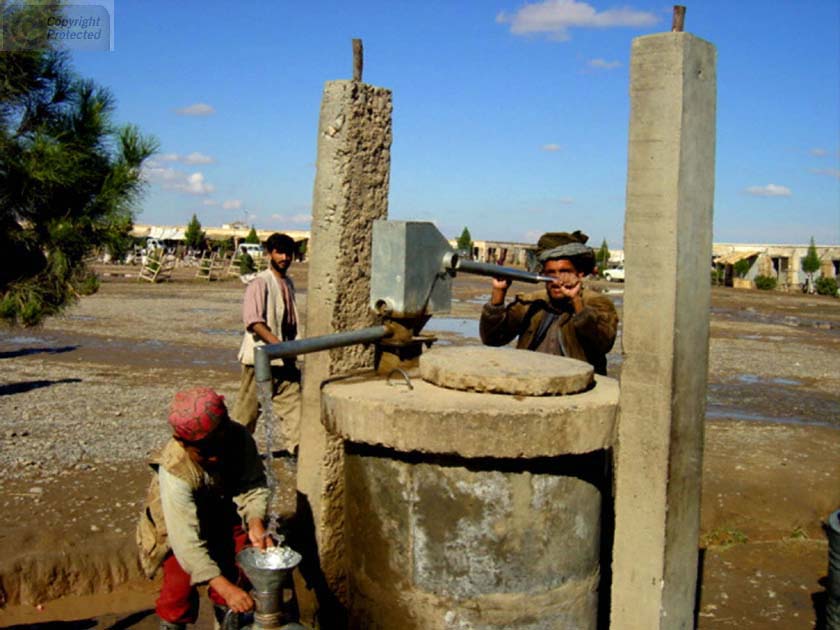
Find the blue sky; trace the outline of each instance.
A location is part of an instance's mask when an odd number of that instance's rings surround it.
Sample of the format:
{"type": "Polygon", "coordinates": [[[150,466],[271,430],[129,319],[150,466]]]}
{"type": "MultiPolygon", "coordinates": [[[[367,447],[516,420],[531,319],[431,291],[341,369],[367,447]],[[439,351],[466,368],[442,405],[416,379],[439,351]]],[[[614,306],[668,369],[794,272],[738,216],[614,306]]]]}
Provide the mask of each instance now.
{"type": "MultiPolygon", "coordinates": [[[[312,3],[114,0],[114,52],[73,52],[75,71],[110,88],[118,102],[116,119],[135,124],[159,140],[160,151],[145,168],[150,185],[135,220],[139,223],[185,224],[194,212],[207,227],[240,219],[263,229],[309,229],[319,108],[324,82],[352,77],[351,38],[364,39],[364,81],[393,90],[393,136],[389,217],[435,221],[446,236],[455,237],[467,225],[474,238],[533,242],[542,232],[580,228],[598,245],[604,237],[613,248],[622,242],[627,150],[629,59],[632,38],[670,30],[672,4],[646,0],[472,1],[316,2],[312,3]]],[[[718,55],[717,150],[714,241],[803,243],[813,235],[820,244],[840,244],[840,3],[835,0],[702,0],[687,5],[686,31],[715,44],[718,55]]]]}

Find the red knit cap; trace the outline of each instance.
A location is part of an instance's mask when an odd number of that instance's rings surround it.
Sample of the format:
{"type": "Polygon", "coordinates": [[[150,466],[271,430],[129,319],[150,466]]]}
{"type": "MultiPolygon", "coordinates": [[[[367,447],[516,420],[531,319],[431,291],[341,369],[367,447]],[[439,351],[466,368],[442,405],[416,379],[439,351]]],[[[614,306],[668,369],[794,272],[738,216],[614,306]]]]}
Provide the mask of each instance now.
{"type": "Polygon", "coordinates": [[[191,442],[198,441],[208,436],[227,416],[227,411],[224,401],[224,397],[216,393],[213,389],[205,387],[198,387],[176,393],[171,406],[168,420],[176,436],[191,442]]]}

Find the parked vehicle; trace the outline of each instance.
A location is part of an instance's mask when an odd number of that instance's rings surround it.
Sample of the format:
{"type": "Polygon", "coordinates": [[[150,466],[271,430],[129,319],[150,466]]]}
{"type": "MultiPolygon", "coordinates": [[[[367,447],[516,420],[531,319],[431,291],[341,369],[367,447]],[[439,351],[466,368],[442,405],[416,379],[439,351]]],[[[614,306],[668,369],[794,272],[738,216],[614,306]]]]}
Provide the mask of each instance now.
{"type": "Polygon", "coordinates": [[[607,281],[614,282],[624,282],[625,278],[625,271],[623,267],[614,268],[608,269],[604,271],[604,276],[607,281]]]}
{"type": "Polygon", "coordinates": [[[148,237],[145,246],[145,253],[150,253],[158,249],[166,251],[166,248],[163,242],[157,238],[153,237],[148,237]]]}
{"type": "Polygon", "coordinates": [[[240,243],[238,250],[240,254],[246,254],[250,255],[254,259],[258,258],[264,255],[264,251],[261,244],[251,243],[240,243]]]}

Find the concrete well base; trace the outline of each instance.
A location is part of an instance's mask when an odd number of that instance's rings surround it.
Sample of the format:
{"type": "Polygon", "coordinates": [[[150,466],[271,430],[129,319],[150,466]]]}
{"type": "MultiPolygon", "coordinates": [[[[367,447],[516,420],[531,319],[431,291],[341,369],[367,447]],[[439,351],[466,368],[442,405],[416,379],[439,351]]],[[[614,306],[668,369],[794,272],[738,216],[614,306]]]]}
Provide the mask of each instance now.
{"type": "Polygon", "coordinates": [[[444,459],[418,455],[402,456],[391,450],[348,444],[345,462],[346,544],[351,597],[351,627],[360,629],[487,630],[537,630],[561,628],[596,629],[598,622],[598,594],[602,548],[600,484],[604,473],[604,454],[523,461],[444,459]]]}
{"type": "MultiPolygon", "coordinates": [[[[588,378],[582,391],[565,395],[523,395],[534,376],[531,365],[540,359],[538,392],[578,377],[579,362],[561,357],[540,357],[528,351],[475,347],[467,353],[439,353],[427,368],[446,388],[411,375],[405,382],[359,375],[333,381],[322,388],[322,421],[329,432],[344,439],[344,554],[351,628],[373,630],[542,630],[561,628],[595,629],[605,617],[598,607],[609,606],[609,560],[612,548],[611,460],[618,393],[617,382],[606,377],[588,378]]],[[[420,357],[420,370],[435,353],[434,349],[420,357]]]]}

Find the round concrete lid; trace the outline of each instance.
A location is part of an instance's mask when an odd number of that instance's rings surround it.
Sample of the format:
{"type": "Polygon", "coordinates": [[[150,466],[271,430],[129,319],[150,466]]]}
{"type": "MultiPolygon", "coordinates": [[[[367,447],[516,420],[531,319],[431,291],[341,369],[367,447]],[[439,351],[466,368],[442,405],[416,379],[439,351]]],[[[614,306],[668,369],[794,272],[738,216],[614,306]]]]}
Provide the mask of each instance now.
{"type": "Polygon", "coordinates": [[[462,391],[486,392],[525,396],[538,396],[572,394],[584,391],[590,387],[593,381],[593,367],[587,363],[579,360],[524,350],[478,346],[462,347],[436,347],[422,354],[420,358],[420,373],[425,381],[439,386],[462,391]]]}

